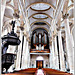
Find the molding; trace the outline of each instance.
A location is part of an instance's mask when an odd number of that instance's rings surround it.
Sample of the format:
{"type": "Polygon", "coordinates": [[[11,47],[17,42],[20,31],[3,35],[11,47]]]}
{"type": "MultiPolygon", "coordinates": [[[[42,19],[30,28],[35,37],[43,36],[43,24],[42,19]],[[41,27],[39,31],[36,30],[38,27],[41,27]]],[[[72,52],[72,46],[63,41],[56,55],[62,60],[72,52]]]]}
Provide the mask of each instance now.
{"type": "Polygon", "coordinates": [[[50,55],[52,53],[30,53],[30,55],[50,55]]]}

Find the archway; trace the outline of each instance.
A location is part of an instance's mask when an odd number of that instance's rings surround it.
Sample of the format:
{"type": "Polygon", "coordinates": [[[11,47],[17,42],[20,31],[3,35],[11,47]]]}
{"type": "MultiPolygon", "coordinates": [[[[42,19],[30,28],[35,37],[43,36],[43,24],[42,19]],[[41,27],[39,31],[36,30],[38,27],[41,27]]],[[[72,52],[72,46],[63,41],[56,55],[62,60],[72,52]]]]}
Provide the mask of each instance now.
{"type": "Polygon", "coordinates": [[[36,68],[40,68],[39,69],[43,68],[44,62],[44,58],[42,56],[38,56],[36,59],[36,68]]]}

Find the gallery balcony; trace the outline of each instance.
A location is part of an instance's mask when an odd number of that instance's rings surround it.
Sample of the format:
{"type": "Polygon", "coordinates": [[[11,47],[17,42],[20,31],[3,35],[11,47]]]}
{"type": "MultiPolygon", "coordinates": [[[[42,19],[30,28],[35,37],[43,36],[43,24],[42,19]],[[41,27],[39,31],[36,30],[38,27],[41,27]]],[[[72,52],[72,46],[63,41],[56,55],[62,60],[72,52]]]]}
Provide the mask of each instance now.
{"type": "Polygon", "coordinates": [[[50,50],[48,49],[40,50],[34,49],[30,49],[30,53],[50,53],[50,50]]]}

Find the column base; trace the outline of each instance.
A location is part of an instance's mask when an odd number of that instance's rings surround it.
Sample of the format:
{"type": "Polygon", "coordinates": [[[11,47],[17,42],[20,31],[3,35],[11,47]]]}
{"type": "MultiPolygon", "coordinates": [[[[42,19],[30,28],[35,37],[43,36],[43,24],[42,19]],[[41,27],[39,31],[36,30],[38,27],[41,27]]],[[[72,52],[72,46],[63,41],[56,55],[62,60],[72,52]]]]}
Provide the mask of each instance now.
{"type": "Polygon", "coordinates": [[[60,68],[60,71],[66,72],[66,69],[61,70],[60,68]]]}
{"type": "Polygon", "coordinates": [[[21,68],[17,68],[15,69],[16,71],[21,70],[21,68]]]}
{"type": "Polygon", "coordinates": [[[70,70],[70,74],[71,73],[74,75],[74,70],[70,70]]]}
{"type": "Polygon", "coordinates": [[[25,67],[21,67],[21,71],[23,69],[25,69],[25,67]]]}

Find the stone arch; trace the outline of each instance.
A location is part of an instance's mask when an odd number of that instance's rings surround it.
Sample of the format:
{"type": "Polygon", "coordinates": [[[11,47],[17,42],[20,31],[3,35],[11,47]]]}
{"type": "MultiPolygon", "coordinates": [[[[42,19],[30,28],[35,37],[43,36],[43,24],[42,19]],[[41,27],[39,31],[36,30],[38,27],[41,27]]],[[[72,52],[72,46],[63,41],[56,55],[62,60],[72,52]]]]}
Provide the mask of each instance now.
{"type": "Polygon", "coordinates": [[[51,16],[45,13],[34,13],[36,14],[32,14],[29,18],[33,17],[34,15],[41,14],[48,16],[50,19],[53,19],[51,16]]]}
{"type": "Polygon", "coordinates": [[[37,27],[33,29],[32,32],[37,29],[40,28],[45,29],[48,33],[49,31],[47,28],[43,27],[37,27]]]}
{"type": "Polygon", "coordinates": [[[38,22],[42,22],[46,23],[49,27],[51,26],[48,22],[44,21],[35,21],[29,25],[31,26],[35,23],[38,22]]]}

